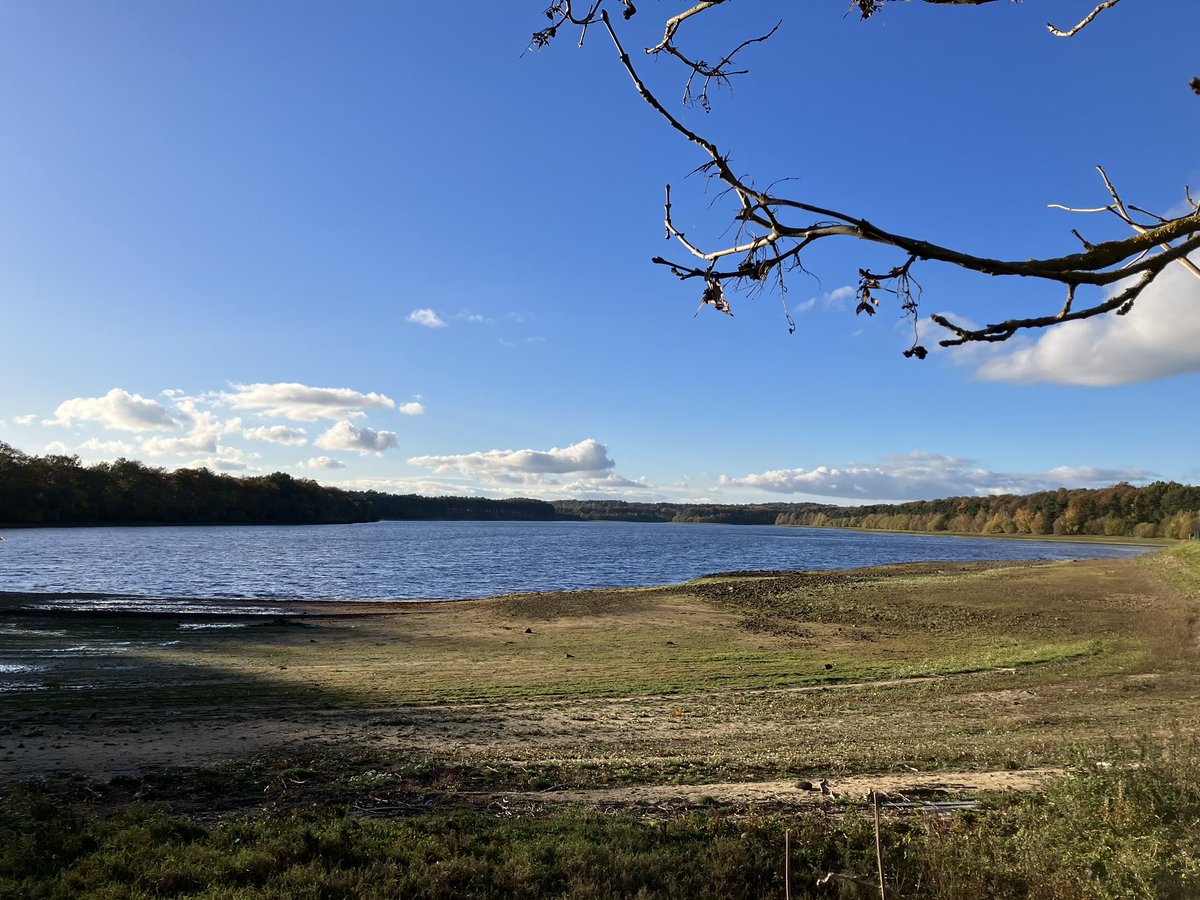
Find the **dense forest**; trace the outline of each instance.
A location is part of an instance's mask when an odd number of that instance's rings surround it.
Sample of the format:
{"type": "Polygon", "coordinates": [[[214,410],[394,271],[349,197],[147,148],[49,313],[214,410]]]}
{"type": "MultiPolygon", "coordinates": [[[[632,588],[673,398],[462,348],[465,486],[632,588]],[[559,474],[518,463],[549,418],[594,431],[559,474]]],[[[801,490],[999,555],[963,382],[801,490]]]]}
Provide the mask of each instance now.
{"type": "Polygon", "coordinates": [[[642,503],[611,501],[556,501],[553,505],[561,518],[740,524],[768,524],[905,531],[986,534],[1071,535],[1118,536],[1148,538],[1185,538],[1200,530],[1200,488],[1172,482],[1157,482],[1140,488],[1124,483],[1102,489],[1062,489],[1020,496],[957,497],[937,500],[849,507],[810,503],[741,505],[642,503]]]}
{"type": "Polygon", "coordinates": [[[1183,485],[1175,482],[1156,482],[1141,488],[1124,483],[1107,488],[1046,491],[1020,496],[963,497],[882,505],[832,508],[780,515],[778,524],[911,531],[998,534],[1123,536],[1145,538],[1186,538],[1200,530],[1200,487],[1183,485]]]}
{"type": "Polygon", "coordinates": [[[716,504],[642,503],[620,501],[503,499],[416,496],[340,490],[283,473],[239,478],[199,469],[164,470],[126,459],[84,467],[76,456],[26,454],[0,441],[0,525],[175,524],[321,524],[377,521],[381,519],[462,520],[581,520],[817,526],[950,533],[1111,536],[1149,538],[1185,538],[1200,531],[1200,488],[1166,481],[1138,487],[1123,483],[1107,488],[1046,491],[1024,496],[959,497],[937,500],[850,507],[811,503],[716,504]]]}
{"type": "Polygon", "coordinates": [[[126,459],[84,467],[77,458],[61,455],[31,456],[0,442],[0,524],[19,525],[131,523],[339,523],[368,521],[373,513],[363,498],[280,473],[250,478],[238,478],[213,473],[205,469],[180,469],[169,472],[126,459]]]}
{"type": "Polygon", "coordinates": [[[559,500],[552,504],[559,518],[568,519],[686,523],[775,525],[779,523],[780,517],[803,515],[821,511],[836,511],[838,507],[824,504],[806,503],[727,504],[645,503],[605,500],[559,500]]]}
{"type": "Polygon", "coordinates": [[[0,442],[0,525],[185,524],[326,524],[376,521],[382,519],[554,519],[556,514],[550,504],[534,500],[499,500],[447,497],[437,498],[345,491],[281,473],[252,477],[235,477],[198,469],[164,470],[126,459],[84,467],[77,457],[57,455],[32,456],[0,442]]]}
{"type": "Polygon", "coordinates": [[[353,495],[367,499],[377,519],[392,520],[552,520],[556,518],[554,507],[548,502],[524,498],[498,500],[478,497],[426,497],[412,494],[406,495],[367,492],[353,495]]]}

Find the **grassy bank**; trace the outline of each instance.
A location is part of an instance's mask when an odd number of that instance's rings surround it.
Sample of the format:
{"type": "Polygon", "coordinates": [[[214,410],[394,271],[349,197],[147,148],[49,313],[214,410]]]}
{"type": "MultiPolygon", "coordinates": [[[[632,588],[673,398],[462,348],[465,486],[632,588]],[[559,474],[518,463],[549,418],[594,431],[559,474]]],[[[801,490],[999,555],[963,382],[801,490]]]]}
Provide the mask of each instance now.
{"type": "MultiPolygon", "coordinates": [[[[266,897],[377,898],[629,897],[756,898],[783,895],[786,864],[794,897],[843,897],[846,886],[877,884],[875,832],[865,808],[832,803],[820,810],[732,817],[715,807],[651,823],[627,815],[568,810],[511,818],[482,812],[422,813],[370,819],[341,808],[279,809],[216,818],[171,813],[169,800],[130,805],[108,814],[97,811],[99,793],[81,798],[78,789],[40,785],[6,791],[0,821],[0,897],[266,897]],[[791,833],[791,859],[784,856],[784,832],[791,833]]],[[[1169,752],[1147,751],[1135,767],[1085,768],[1053,782],[1040,795],[992,798],[975,811],[950,815],[885,815],[880,836],[885,879],[893,896],[1018,898],[1195,897],[1200,890],[1200,768],[1195,745],[1175,744],[1169,752]]]]}
{"type": "Polygon", "coordinates": [[[369,605],[265,604],[254,616],[217,609],[193,614],[49,613],[27,598],[0,598],[0,658],[24,670],[7,676],[0,736],[0,897],[278,896],[782,896],[784,830],[793,831],[793,896],[836,896],[852,882],[815,884],[827,872],[874,880],[874,829],[862,797],[873,787],[896,799],[979,799],[976,811],[943,816],[887,812],[883,832],[886,875],[900,896],[1181,897],[1197,895],[1199,665],[1196,629],[1200,544],[1134,559],[1063,563],[923,564],[839,572],[731,574],[666,588],[528,595],[447,604],[369,605]],[[835,797],[814,788],[826,778],[835,797]]]}

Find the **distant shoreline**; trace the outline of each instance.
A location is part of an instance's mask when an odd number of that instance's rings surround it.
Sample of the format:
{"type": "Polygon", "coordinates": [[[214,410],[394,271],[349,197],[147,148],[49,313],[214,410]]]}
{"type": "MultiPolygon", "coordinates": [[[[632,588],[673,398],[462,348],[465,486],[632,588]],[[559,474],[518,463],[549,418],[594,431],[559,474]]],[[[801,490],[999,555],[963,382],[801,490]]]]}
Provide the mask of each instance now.
{"type": "Polygon", "coordinates": [[[1181,539],[1163,538],[1140,538],[1129,536],[1087,535],[1072,535],[1013,533],[986,534],[977,532],[940,531],[936,532],[820,525],[781,525],[777,527],[843,531],[854,533],[902,534],[917,536],[969,538],[978,539],[1016,540],[1092,544],[1105,544],[1167,548],[1181,543],[1181,539]]]}
{"type": "Polygon", "coordinates": [[[784,528],[796,528],[853,533],[891,534],[916,536],[1031,541],[1063,543],[1098,544],[1164,548],[1174,546],[1185,541],[1172,538],[1140,538],[1131,536],[961,532],[957,531],[926,531],[859,527],[834,525],[718,522],[659,522],[627,519],[582,519],[564,517],[545,520],[483,518],[479,519],[380,519],[375,521],[311,523],[279,522],[101,522],[0,524],[0,529],[11,531],[39,529],[148,528],[182,527],[186,528],[263,527],[335,527],[379,524],[383,522],[494,522],[500,521],[552,523],[578,522],[693,526],[726,525],[739,528],[748,525],[784,528]]]}

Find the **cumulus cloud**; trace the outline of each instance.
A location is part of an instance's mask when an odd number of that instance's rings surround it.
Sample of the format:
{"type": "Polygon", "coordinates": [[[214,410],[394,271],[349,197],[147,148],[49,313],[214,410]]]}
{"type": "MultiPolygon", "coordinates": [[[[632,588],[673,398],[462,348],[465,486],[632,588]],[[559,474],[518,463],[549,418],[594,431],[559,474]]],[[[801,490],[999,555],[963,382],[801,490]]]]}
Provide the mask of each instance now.
{"type": "Polygon", "coordinates": [[[416,494],[433,497],[440,496],[480,496],[484,493],[476,487],[447,481],[438,481],[420,478],[380,478],[364,477],[349,479],[323,482],[347,490],[376,491],[399,494],[416,494]]]}
{"type": "Polygon", "coordinates": [[[556,495],[583,499],[656,499],[660,496],[657,488],[643,476],[636,479],[631,479],[610,472],[601,476],[585,478],[567,484],[555,492],[556,495]]]}
{"type": "Polygon", "coordinates": [[[210,411],[199,408],[195,400],[187,398],[176,400],[176,412],[189,429],[186,435],[176,438],[157,435],[141,440],[141,450],[151,455],[190,455],[198,453],[218,454],[223,457],[230,451],[219,444],[220,439],[226,435],[240,432],[242,425],[240,417],[223,421],[210,411]]]}
{"type": "Polygon", "coordinates": [[[444,328],[448,324],[431,308],[422,308],[412,311],[408,317],[408,322],[429,328],[444,328]]]}
{"type": "Polygon", "coordinates": [[[248,439],[293,446],[303,445],[307,443],[307,434],[303,428],[293,428],[282,425],[251,427],[242,431],[243,436],[248,439]]]}
{"type": "Polygon", "coordinates": [[[47,424],[68,426],[80,422],[96,422],[109,429],[139,432],[146,431],[178,428],[180,424],[168,409],[153,400],[129,393],[119,388],[114,388],[102,397],[86,398],[76,398],[65,401],[58,406],[53,419],[47,420],[47,424]]]}
{"type": "Polygon", "coordinates": [[[721,476],[718,483],[721,487],[748,487],[779,494],[796,494],[853,499],[858,501],[931,499],[964,495],[1021,494],[1064,487],[1100,487],[1123,481],[1137,482],[1153,479],[1154,473],[1139,469],[1104,469],[1089,467],[1057,467],[1041,473],[997,473],[978,465],[975,461],[959,457],[924,453],[912,453],[887,457],[877,462],[776,470],[739,477],[721,476]]]}
{"type": "Polygon", "coordinates": [[[25,425],[33,424],[37,418],[37,414],[30,414],[13,417],[14,424],[25,425]]]}
{"type": "Polygon", "coordinates": [[[287,418],[300,421],[315,421],[320,418],[339,420],[362,417],[365,409],[394,409],[396,404],[387,396],[373,392],[365,394],[348,388],[319,388],[296,383],[258,383],[234,385],[234,391],[220,394],[219,398],[233,408],[256,411],[266,416],[287,418]]]}
{"type": "Polygon", "coordinates": [[[478,451],[468,454],[412,457],[408,460],[409,464],[430,468],[437,474],[457,473],[489,481],[535,483],[547,481],[549,476],[571,474],[601,477],[614,467],[614,462],[609,458],[607,446],[592,439],[586,439],[570,446],[541,451],[531,449],[478,451]]]}
{"type": "Polygon", "coordinates": [[[839,309],[845,307],[847,301],[855,296],[855,288],[846,285],[810,298],[796,305],[793,310],[798,313],[808,312],[819,306],[823,310],[839,309]]]}
{"type": "Polygon", "coordinates": [[[415,416],[424,414],[425,408],[422,403],[416,401],[412,401],[399,405],[397,408],[400,413],[411,416],[415,416]]]}
{"type": "Polygon", "coordinates": [[[1054,326],[1022,345],[987,359],[976,372],[984,380],[1024,383],[1045,382],[1091,386],[1111,386],[1159,379],[1200,370],[1200,280],[1181,266],[1170,264],[1139,297],[1131,313],[1125,316],[1108,315],[1054,326]]]}
{"type": "Polygon", "coordinates": [[[217,456],[193,460],[180,468],[195,469],[204,468],[213,471],[244,471],[250,467],[240,456],[217,456]]]}
{"type": "Polygon", "coordinates": [[[539,336],[531,336],[518,340],[511,340],[504,338],[498,339],[499,344],[507,348],[518,348],[518,347],[535,345],[547,343],[547,338],[539,336]]]}
{"type": "Polygon", "coordinates": [[[71,455],[71,449],[64,443],[60,441],[52,441],[45,446],[45,451],[48,454],[63,455],[71,455]]]}
{"type": "Polygon", "coordinates": [[[92,437],[80,444],[77,450],[114,455],[115,456],[128,456],[135,452],[136,448],[131,444],[121,441],[103,441],[92,437]]]}
{"type": "Polygon", "coordinates": [[[196,453],[216,453],[218,449],[218,435],[211,432],[201,430],[179,438],[172,438],[157,436],[143,440],[140,448],[146,453],[153,456],[172,455],[190,455],[196,453]]]}
{"type": "Polygon", "coordinates": [[[298,467],[304,469],[316,469],[331,470],[346,469],[345,464],[334,458],[327,456],[320,456],[311,458],[305,462],[299,462],[298,467]]]}
{"type": "Polygon", "coordinates": [[[317,438],[315,444],[322,449],[331,450],[346,450],[355,451],[365,455],[373,453],[380,453],[387,449],[398,447],[397,434],[387,431],[376,431],[368,427],[357,427],[348,421],[340,421],[317,438]]]}

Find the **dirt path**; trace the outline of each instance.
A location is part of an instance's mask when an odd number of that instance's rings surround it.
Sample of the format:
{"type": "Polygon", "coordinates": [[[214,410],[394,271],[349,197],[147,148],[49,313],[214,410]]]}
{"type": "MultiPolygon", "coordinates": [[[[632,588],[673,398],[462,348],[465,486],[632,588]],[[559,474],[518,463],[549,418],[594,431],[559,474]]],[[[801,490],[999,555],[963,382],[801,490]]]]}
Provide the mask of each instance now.
{"type": "Polygon", "coordinates": [[[597,789],[514,793],[510,796],[513,801],[531,803],[542,802],[571,803],[600,808],[612,808],[714,805],[730,806],[819,804],[839,800],[851,802],[867,800],[874,789],[894,802],[931,800],[936,797],[973,796],[986,793],[1038,790],[1050,779],[1065,773],[1062,768],[1033,768],[1029,769],[973,772],[893,773],[864,774],[826,779],[825,784],[784,780],[676,785],[636,785],[597,789]]]}

